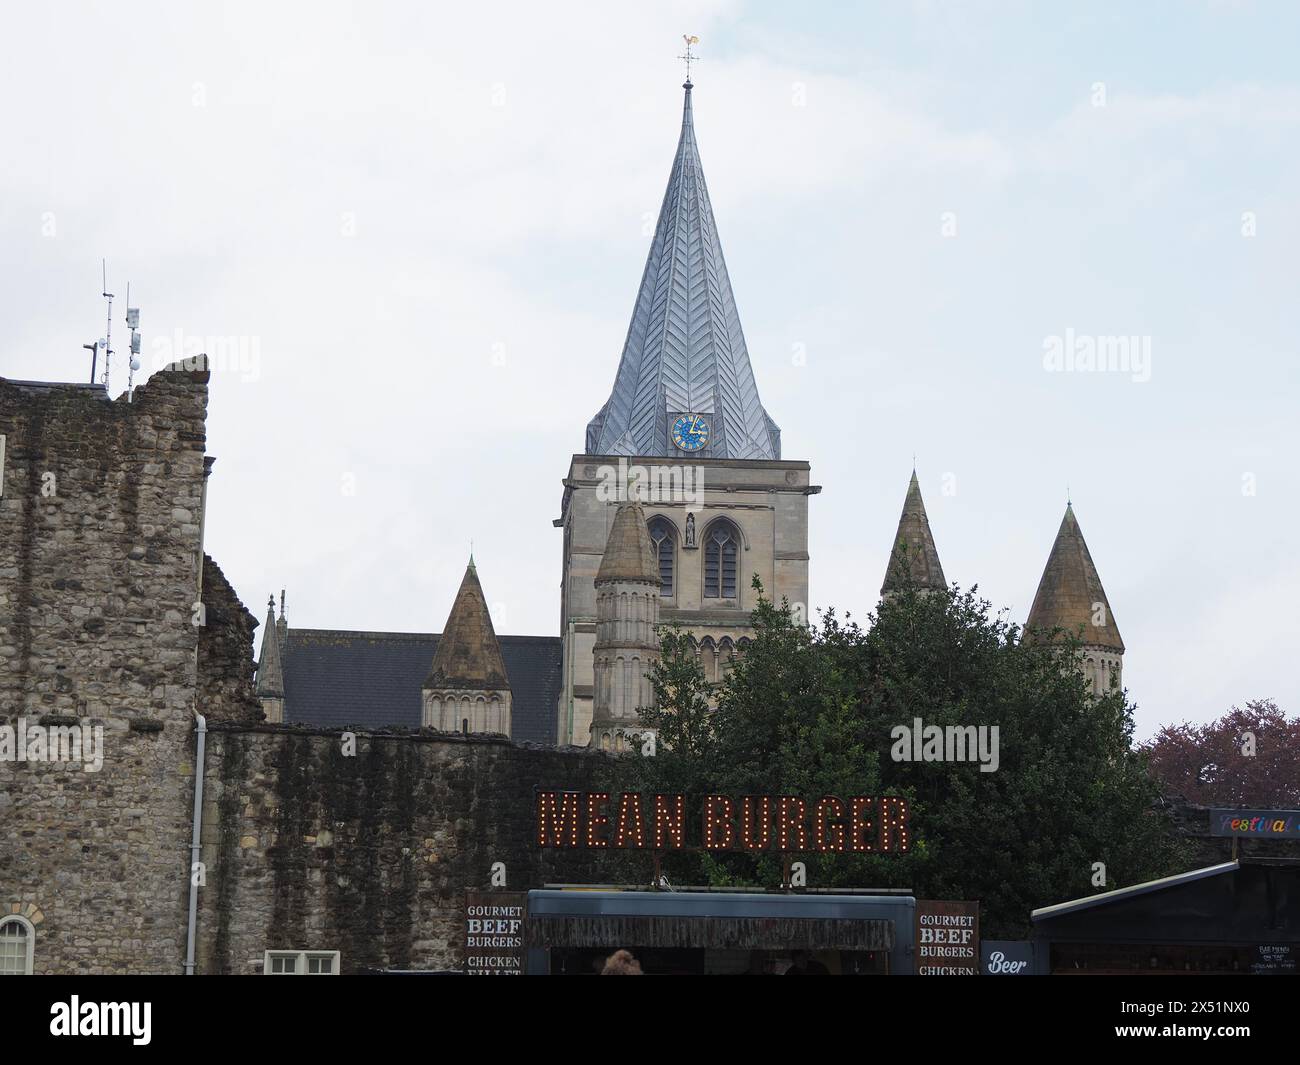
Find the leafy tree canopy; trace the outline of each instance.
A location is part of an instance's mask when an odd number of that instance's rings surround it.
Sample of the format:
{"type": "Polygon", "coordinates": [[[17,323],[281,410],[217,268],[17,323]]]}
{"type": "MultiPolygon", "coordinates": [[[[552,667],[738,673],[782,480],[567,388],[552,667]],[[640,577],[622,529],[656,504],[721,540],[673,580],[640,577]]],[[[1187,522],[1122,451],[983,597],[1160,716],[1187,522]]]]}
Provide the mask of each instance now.
{"type": "MultiPolygon", "coordinates": [[[[688,794],[696,818],[704,794],[901,795],[911,803],[912,848],[906,856],[804,855],[810,886],[908,887],[920,897],[981,900],[987,936],[1026,934],[1030,909],[1181,871],[1184,852],[1164,818],[1152,811],[1158,793],[1142,754],[1132,750],[1133,710],[1119,690],[1094,698],[1078,669],[1078,645],[1058,632],[1052,640],[1028,640],[972,590],[921,591],[909,584],[881,604],[866,626],[828,610],[817,627],[804,627],[788,605],[768,602],[755,578],[760,600],[752,615],[753,641],[718,686],[707,684],[688,634],[672,628],[662,632],[661,660],[651,671],[657,706],[641,711],[642,721],[660,734],[656,757],[626,754],[611,765],[611,788],[688,794]],[[998,768],[984,773],[976,762],[896,761],[894,728],[923,724],[998,727],[998,768]],[[1095,862],[1105,865],[1105,888],[1094,885],[1095,862]]],[[[676,883],[780,886],[783,871],[779,855],[687,853],[666,855],[664,870],[676,883]]],[[[647,860],[624,857],[628,873],[647,880],[647,860]]]]}
{"type": "Polygon", "coordinates": [[[1166,725],[1145,748],[1150,757],[1152,772],[1165,790],[1201,805],[1288,808],[1300,805],[1300,715],[1291,720],[1272,700],[1260,699],[1232,709],[1220,719],[1205,725],[1166,725]]]}

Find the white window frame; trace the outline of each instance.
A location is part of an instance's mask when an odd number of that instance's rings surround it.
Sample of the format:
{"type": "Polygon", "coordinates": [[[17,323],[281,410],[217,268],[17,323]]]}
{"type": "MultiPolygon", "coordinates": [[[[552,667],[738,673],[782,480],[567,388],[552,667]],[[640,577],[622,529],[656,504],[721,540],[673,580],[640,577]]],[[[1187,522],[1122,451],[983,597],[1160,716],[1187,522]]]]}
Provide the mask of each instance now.
{"type": "Polygon", "coordinates": [[[13,975],[32,975],[34,971],[34,950],[36,930],[32,922],[22,915],[14,914],[0,915],[0,930],[10,924],[16,924],[24,929],[26,941],[26,949],[25,968],[21,974],[9,974],[13,975]]]}
{"type": "Polygon", "coordinates": [[[298,950],[268,950],[264,952],[263,975],[340,975],[340,951],[298,950]],[[272,959],[293,959],[294,967],[291,972],[274,972],[272,963],[272,959]],[[329,959],[330,967],[329,973],[310,973],[310,960],[329,959]]]}

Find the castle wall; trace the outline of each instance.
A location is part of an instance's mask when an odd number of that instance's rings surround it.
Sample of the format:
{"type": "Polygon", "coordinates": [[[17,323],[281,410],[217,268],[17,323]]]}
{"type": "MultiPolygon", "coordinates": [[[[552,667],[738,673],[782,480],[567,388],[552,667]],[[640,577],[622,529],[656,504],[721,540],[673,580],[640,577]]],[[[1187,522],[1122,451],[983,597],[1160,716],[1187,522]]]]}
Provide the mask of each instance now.
{"type": "Polygon", "coordinates": [[[200,573],[207,373],[170,369],[157,373],[127,401],[108,402],[101,387],[0,382],[0,434],[5,436],[3,493],[0,497],[0,726],[102,728],[102,768],[86,770],[85,759],[55,762],[0,759],[0,909],[26,913],[36,927],[35,972],[179,972],[183,960],[192,767],[192,716],[198,684],[198,628],[192,623],[200,573]]]}
{"type": "Polygon", "coordinates": [[[200,895],[199,973],[260,973],[265,950],[340,950],[340,970],[459,968],[463,957],[465,889],[488,889],[492,863],[505,863],[508,890],[524,890],[548,883],[599,881],[600,873],[587,852],[542,851],[534,844],[535,787],[586,789],[592,784],[601,756],[518,745],[494,737],[433,735],[411,732],[357,733],[354,755],[345,754],[344,733],[291,726],[218,725],[208,734],[202,839],[208,881],[200,895]]]}

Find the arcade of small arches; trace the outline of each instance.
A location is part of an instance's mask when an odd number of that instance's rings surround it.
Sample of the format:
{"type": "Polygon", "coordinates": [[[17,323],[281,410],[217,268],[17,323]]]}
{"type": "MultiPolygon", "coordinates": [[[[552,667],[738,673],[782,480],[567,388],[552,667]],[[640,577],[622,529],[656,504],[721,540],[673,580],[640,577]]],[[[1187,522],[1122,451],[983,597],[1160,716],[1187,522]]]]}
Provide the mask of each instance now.
{"type": "Polygon", "coordinates": [[[444,691],[426,694],[422,726],[449,732],[510,734],[510,709],[508,693],[475,691],[444,691]]]}
{"type": "Polygon", "coordinates": [[[1085,674],[1091,681],[1094,694],[1101,695],[1120,685],[1121,671],[1121,660],[1118,654],[1110,651],[1090,650],[1084,652],[1085,674]]]}

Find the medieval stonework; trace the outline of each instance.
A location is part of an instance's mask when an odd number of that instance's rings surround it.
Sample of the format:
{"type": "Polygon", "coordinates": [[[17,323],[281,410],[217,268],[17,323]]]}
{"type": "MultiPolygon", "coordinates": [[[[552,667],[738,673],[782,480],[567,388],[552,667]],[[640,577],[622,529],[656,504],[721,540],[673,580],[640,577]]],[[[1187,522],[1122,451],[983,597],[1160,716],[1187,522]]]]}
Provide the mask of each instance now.
{"type": "Polygon", "coordinates": [[[0,725],[62,730],[83,740],[102,730],[102,765],[97,770],[82,759],[16,761],[12,750],[0,762],[0,913],[25,915],[37,939],[36,972],[175,971],[183,954],[193,768],[193,715],[200,702],[211,717],[244,720],[260,713],[253,692],[249,642],[254,624],[217,568],[202,552],[207,374],[173,367],[157,373],[133,398],[110,402],[101,387],[0,381],[0,435],[5,438],[0,533],[0,725]]]}
{"type": "MultiPolygon", "coordinates": [[[[37,728],[80,743],[76,757],[28,757],[0,739],[0,921],[23,938],[37,973],[157,972],[208,972],[259,973],[266,950],[339,952],[343,972],[451,968],[461,962],[464,891],[488,887],[495,866],[509,890],[597,878],[578,855],[540,851],[532,837],[536,787],[582,790],[597,783],[605,751],[621,751],[641,733],[662,622],[689,632],[707,680],[718,682],[749,641],[757,592],[808,615],[809,498],[818,493],[808,462],[782,458],[780,431],[760,401],[700,162],[687,84],[679,144],[612,390],[564,471],[558,633],[498,636],[472,558],[440,634],[294,628],[271,599],[253,662],[255,620],[203,547],[206,483],[216,460],[206,454],[207,371],[178,364],[156,373],[132,395],[110,400],[103,386],[0,381],[0,738],[37,728]]],[[[1061,629],[1081,637],[1088,678],[1098,691],[1119,680],[1124,645],[1072,509],[1067,509],[1026,626],[1036,638],[1061,629]]],[[[882,594],[894,594],[907,579],[931,591],[947,586],[915,473],[911,477],[882,594]]]]}
{"type": "Polygon", "coordinates": [[[342,971],[454,969],[460,964],[465,933],[464,892],[489,885],[494,863],[501,863],[509,890],[599,879],[589,852],[547,851],[535,846],[532,814],[537,784],[584,791],[593,784],[598,757],[493,739],[404,731],[358,734],[354,750],[342,732],[295,727],[219,726],[208,733],[201,853],[210,874],[201,898],[197,956],[199,973],[260,973],[266,949],[340,951],[342,971]]]}

